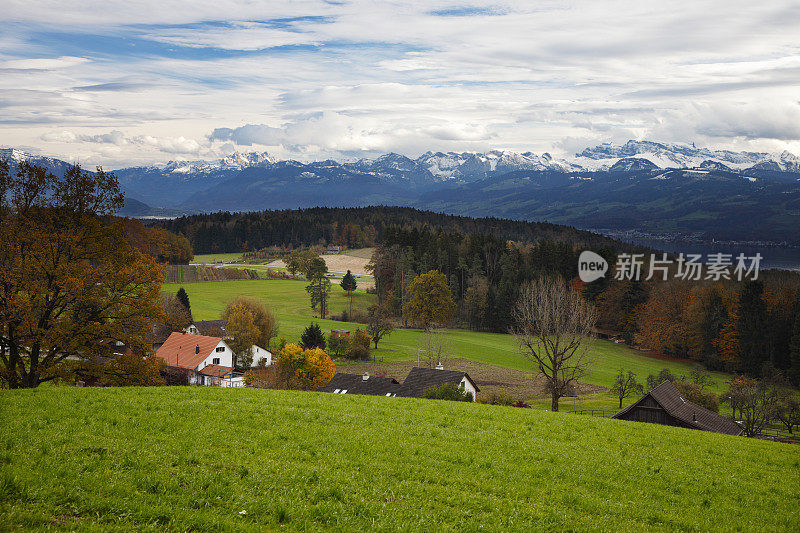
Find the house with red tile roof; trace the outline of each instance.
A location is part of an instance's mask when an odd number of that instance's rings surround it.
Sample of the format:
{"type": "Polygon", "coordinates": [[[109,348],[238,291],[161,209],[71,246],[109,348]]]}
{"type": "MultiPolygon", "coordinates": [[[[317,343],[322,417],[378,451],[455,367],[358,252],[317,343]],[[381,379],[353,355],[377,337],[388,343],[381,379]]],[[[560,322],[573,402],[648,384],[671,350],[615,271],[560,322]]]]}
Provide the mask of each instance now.
{"type": "Polygon", "coordinates": [[[200,335],[195,335],[182,332],[173,332],[157,350],[155,356],[163,359],[168,366],[190,370],[189,382],[196,385],[243,386],[241,375],[234,375],[234,352],[223,338],[200,335]]]}

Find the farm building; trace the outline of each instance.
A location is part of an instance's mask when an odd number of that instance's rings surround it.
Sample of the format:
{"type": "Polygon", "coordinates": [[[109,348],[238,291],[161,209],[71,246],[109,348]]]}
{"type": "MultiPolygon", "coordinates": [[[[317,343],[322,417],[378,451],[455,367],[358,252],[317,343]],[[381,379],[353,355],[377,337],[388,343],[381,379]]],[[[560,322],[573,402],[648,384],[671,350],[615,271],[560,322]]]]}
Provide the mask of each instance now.
{"type": "Polygon", "coordinates": [[[624,420],[645,422],[703,430],[733,435],[742,435],[742,428],[734,421],[700,406],[690,402],[682,397],[679,391],[669,381],[665,381],[650,391],[638,401],[615,414],[612,418],[624,420]]]}
{"type": "Polygon", "coordinates": [[[325,253],[327,255],[336,255],[340,254],[341,248],[342,247],[334,245],[330,245],[326,248],[325,253]]]}
{"type": "Polygon", "coordinates": [[[356,394],[386,396],[397,396],[400,391],[402,386],[396,379],[386,377],[372,376],[368,373],[358,374],[336,373],[329,383],[325,386],[317,388],[317,392],[326,392],[338,394],[356,394]]]}
{"type": "Polygon", "coordinates": [[[472,393],[473,401],[479,389],[475,383],[466,372],[461,371],[445,370],[440,366],[434,369],[416,367],[412,368],[403,384],[392,378],[387,378],[371,376],[367,373],[363,375],[353,374],[336,373],[327,386],[317,388],[317,392],[323,392],[343,394],[359,394],[421,398],[429,388],[440,386],[446,383],[452,383],[466,391],[472,393]]]}
{"type": "Polygon", "coordinates": [[[349,337],[350,335],[350,331],[345,329],[332,329],[331,332],[331,337],[335,338],[342,337],[349,337]]]}
{"type": "Polygon", "coordinates": [[[465,371],[445,370],[440,365],[435,368],[431,368],[413,367],[406,378],[403,383],[403,389],[398,396],[422,398],[427,390],[432,387],[442,386],[446,383],[452,383],[462,388],[464,391],[472,393],[473,401],[476,397],[477,393],[480,389],[465,371]]]}

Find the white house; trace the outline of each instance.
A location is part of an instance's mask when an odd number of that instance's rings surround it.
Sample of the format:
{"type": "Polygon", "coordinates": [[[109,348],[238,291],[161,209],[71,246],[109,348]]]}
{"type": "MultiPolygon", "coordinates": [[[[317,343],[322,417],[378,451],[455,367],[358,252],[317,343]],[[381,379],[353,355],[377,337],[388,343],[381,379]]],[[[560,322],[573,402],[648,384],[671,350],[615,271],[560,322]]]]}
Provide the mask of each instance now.
{"type": "MultiPolygon", "coordinates": [[[[173,332],[156,352],[155,356],[161,358],[169,366],[191,370],[189,377],[189,384],[196,385],[234,387],[243,386],[242,374],[234,371],[234,352],[223,338],[206,336],[184,332],[173,332]]],[[[250,348],[253,355],[253,367],[263,359],[265,367],[272,364],[272,353],[254,345],[250,348]]]]}
{"type": "Polygon", "coordinates": [[[272,363],[272,353],[254,344],[251,348],[252,362],[251,366],[254,367],[263,365],[264,366],[270,366],[272,363]],[[263,363],[259,363],[263,360],[263,363]]]}

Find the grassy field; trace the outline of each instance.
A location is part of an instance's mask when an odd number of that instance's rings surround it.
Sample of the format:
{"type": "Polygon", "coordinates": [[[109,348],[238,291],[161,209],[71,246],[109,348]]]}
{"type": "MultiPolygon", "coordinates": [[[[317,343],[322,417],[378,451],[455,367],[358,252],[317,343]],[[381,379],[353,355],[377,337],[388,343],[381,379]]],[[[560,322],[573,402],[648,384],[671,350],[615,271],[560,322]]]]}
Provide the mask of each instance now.
{"type": "Polygon", "coordinates": [[[242,253],[225,253],[221,254],[205,254],[195,255],[193,263],[204,264],[215,264],[217,263],[234,261],[242,259],[242,253]]]}
{"type": "MultiPolygon", "coordinates": [[[[255,297],[268,304],[275,311],[280,323],[279,335],[290,341],[297,341],[301,332],[312,320],[319,323],[324,331],[343,327],[353,330],[361,325],[313,318],[304,281],[274,280],[251,280],[208,283],[196,283],[184,286],[189,295],[195,319],[218,319],[227,302],[240,294],[255,297]]],[[[596,340],[592,351],[597,360],[585,382],[610,387],[619,369],[633,370],[643,382],[650,373],[656,373],[663,368],[668,368],[676,375],[687,374],[692,366],[689,362],[665,360],[649,357],[624,345],[602,340],[596,340]]],[[[454,329],[448,332],[456,357],[522,370],[532,370],[529,362],[520,356],[514,339],[511,335],[454,329]]],[[[376,357],[386,362],[417,359],[422,333],[415,329],[399,329],[380,342],[376,357]]],[[[617,407],[610,395],[603,394],[583,398],[579,408],[612,408],[617,407]]],[[[334,314],[348,308],[347,296],[335,283],[331,295],[330,309],[334,314]]],[[[365,308],[375,301],[375,296],[358,290],[354,299],[354,308],[365,308]]],[[[724,385],[725,374],[715,374],[715,390],[720,391],[724,385]]],[[[180,284],[169,284],[162,287],[164,291],[176,292],[180,284]]]]}
{"type": "Polygon", "coordinates": [[[0,450],[0,530],[227,531],[277,529],[289,531],[478,531],[796,531],[800,518],[800,457],[796,446],[668,427],[522,409],[450,402],[249,389],[191,388],[108,388],[43,387],[25,391],[0,391],[0,413],[5,421],[0,450]]]}

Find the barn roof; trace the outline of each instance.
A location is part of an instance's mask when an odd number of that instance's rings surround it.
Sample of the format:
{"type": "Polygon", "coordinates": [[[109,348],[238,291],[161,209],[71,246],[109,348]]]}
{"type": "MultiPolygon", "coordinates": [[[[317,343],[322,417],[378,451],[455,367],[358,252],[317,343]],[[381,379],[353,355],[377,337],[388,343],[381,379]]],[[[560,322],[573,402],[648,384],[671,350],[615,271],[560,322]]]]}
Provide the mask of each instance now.
{"type": "Polygon", "coordinates": [[[385,396],[389,394],[395,395],[400,391],[401,385],[396,379],[392,378],[358,374],[336,373],[329,383],[325,386],[316,388],[318,392],[337,392],[346,391],[346,394],[353,394],[376,395],[385,396]]]}
{"type": "Polygon", "coordinates": [[[212,337],[200,335],[192,335],[180,332],[173,332],[156,352],[156,356],[162,358],[167,365],[194,369],[200,363],[207,358],[222,339],[218,337],[212,337]]]}
{"type": "Polygon", "coordinates": [[[686,400],[670,381],[664,381],[636,402],[616,413],[612,418],[622,418],[627,413],[643,402],[646,398],[650,397],[654,400],[669,414],[691,428],[733,435],[738,435],[742,434],[742,429],[735,421],[686,400]]]}
{"type": "Polygon", "coordinates": [[[446,383],[460,384],[465,377],[470,381],[475,388],[476,392],[480,390],[470,376],[466,372],[461,371],[413,367],[409,373],[403,384],[402,396],[422,398],[426,390],[432,387],[440,386],[446,383]]]}
{"type": "Polygon", "coordinates": [[[200,333],[206,332],[212,329],[218,329],[224,333],[227,333],[228,319],[219,319],[217,320],[209,320],[195,321],[194,324],[197,328],[200,333]]]}

